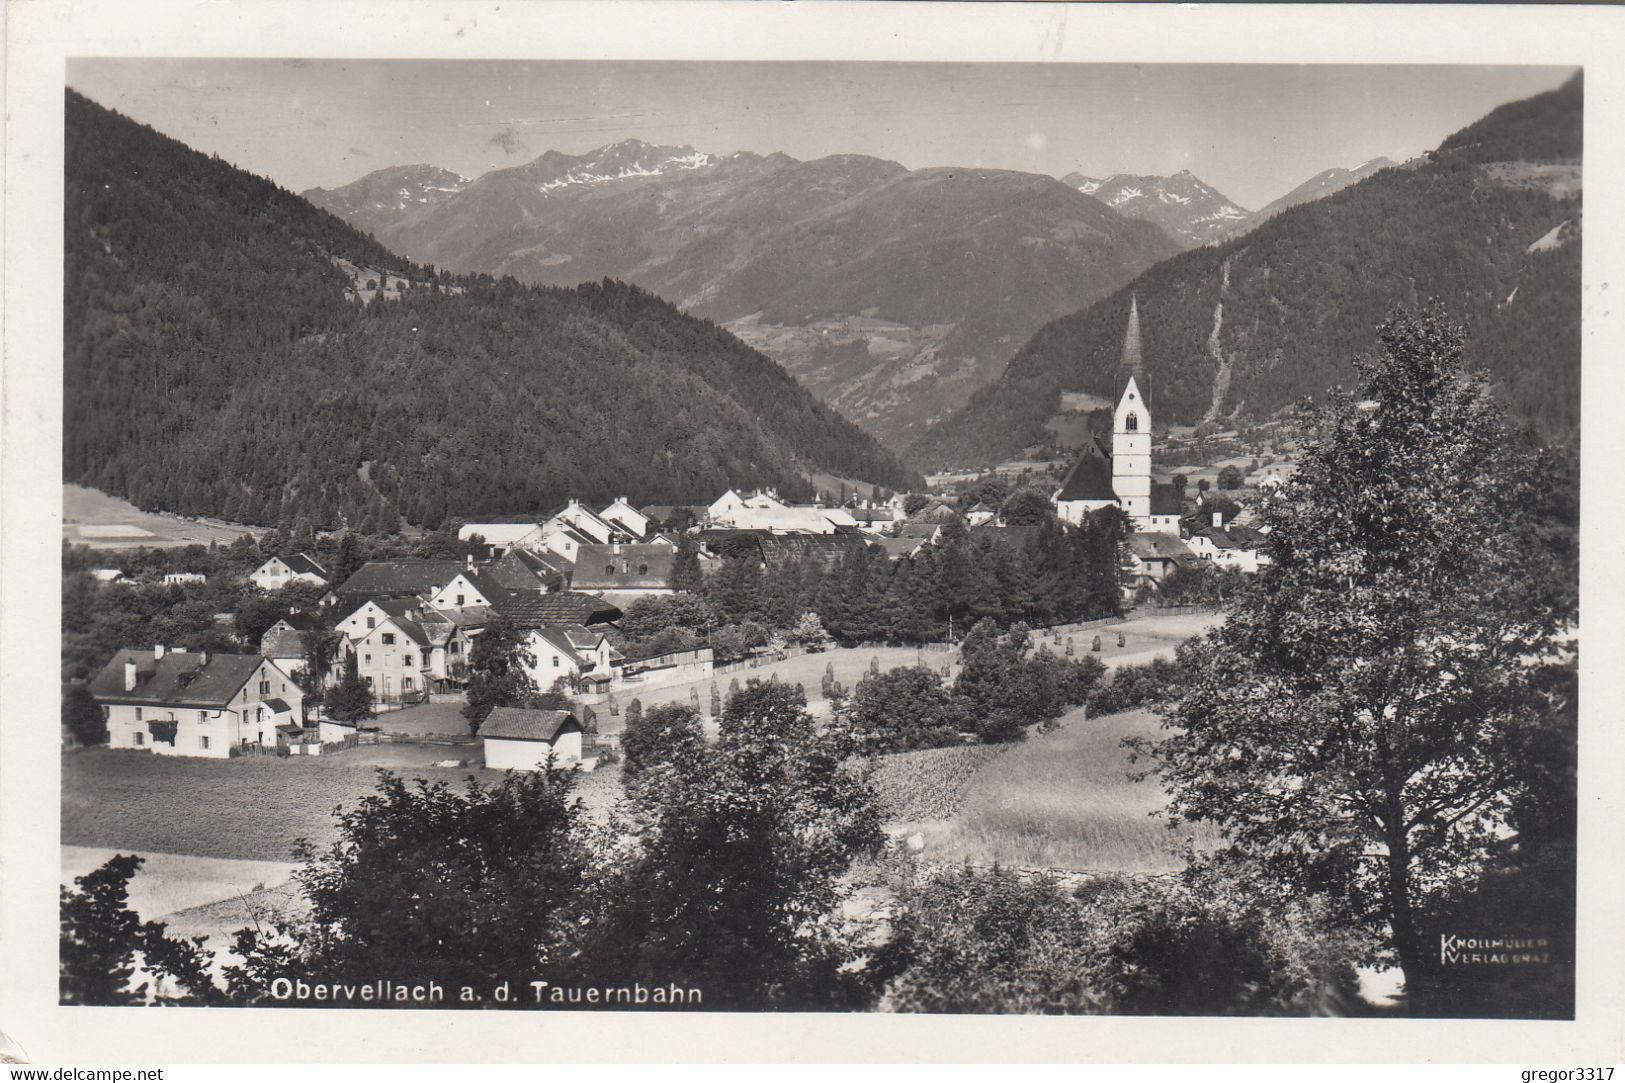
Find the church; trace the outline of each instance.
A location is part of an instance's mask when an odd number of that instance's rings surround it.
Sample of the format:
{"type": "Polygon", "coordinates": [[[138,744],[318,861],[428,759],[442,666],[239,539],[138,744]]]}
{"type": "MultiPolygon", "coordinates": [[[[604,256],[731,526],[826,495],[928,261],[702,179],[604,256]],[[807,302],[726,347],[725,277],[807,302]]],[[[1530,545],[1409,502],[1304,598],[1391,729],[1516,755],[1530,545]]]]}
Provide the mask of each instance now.
{"type": "Polygon", "coordinates": [[[1109,448],[1098,435],[1093,436],[1053,497],[1059,519],[1077,524],[1086,513],[1113,506],[1121,508],[1137,532],[1180,535],[1181,495],[1172,483],[1154,483],[1151,477],[1152,420],[1149,405],[1141,388],[1149,385],[1142,364],[1137,298],[1132,298],[1121,363],[1126,381],[1113,416],[1113,431],[1109,448]]]}

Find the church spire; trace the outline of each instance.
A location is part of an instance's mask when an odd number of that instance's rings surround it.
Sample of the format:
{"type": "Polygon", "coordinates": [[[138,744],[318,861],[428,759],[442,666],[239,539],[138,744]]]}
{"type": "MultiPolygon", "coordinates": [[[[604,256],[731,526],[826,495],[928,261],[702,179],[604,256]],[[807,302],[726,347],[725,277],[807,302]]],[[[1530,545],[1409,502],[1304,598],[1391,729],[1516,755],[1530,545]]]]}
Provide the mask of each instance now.
{"type": "Polygon", "coordinates": [[[1131,305],[1124,342],[1121,366],[1140,382],[1143,376],[1140,335],[1140,325],[1137,304],[1137,295],[1131,295],[1131,305]]]}

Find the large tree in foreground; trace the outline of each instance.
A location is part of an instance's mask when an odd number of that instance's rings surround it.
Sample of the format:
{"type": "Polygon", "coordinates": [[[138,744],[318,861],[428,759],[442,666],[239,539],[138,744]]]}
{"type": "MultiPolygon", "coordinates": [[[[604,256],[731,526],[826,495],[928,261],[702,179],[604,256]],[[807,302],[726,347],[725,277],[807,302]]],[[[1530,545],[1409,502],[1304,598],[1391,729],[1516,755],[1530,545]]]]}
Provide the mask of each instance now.
{"type": "Polygon", "coordinates": [[[1419,314],[1399,312],[1379,329],[1381,355],[1358,363],[1365,384],[1359,399],[1341,396],[1318,413],[1316,431],[1292,482],[1262,508],[1271,560],[1222,626],[1182,652],[1194,684],[1167,720],[1171,736],[1145,745],[1171,792],[1174,818],[1216,822],[1228,841],[1219,858],[1252,870],[1286,894],[1319,893],[1336,901],[1373,933],[1374,957],[1398,960],[1413,1005],[1427,1011],[1438,944],[1429,950],[1427,916],[1440,902],[1471,888],[1488,859],[1513,831],[1507,815],[1530,783],[1520,770],[1521,750],[1554,715],[1546,672],[1564,662],[1563,634],[1576,615],[1576,570],[1571,533],[1550,527],[1565,500],[1540,457],[1508,433],[1480,378],[1463,370],[1461,332],[1432,306],[1419,314]]]}

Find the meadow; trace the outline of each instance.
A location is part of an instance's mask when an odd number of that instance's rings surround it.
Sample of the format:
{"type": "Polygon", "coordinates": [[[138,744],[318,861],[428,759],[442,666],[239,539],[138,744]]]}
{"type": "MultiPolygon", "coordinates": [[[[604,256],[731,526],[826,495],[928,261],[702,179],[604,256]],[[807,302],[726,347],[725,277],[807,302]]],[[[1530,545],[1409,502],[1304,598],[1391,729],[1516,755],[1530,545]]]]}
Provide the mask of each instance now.
{"type": "Polygon", "coordinates": [[[970,778],[954,815],[904,826],[925,836],[924,856],[933,861],[986,863],[1132,873],[1175,871],[1184,865],[1181,853],[1188,839],[1202,848],[1216,839],[1210,830],[1187,827],[1171,832],[1157,816],[1166,799],[1156,780],[1135,781],[1122,738],[1157,734],[1158,717],[1143,709],[1089,719],[1078,709],[1065,716],[1055,731],[1033,735],[988,761],[970,778]]]}

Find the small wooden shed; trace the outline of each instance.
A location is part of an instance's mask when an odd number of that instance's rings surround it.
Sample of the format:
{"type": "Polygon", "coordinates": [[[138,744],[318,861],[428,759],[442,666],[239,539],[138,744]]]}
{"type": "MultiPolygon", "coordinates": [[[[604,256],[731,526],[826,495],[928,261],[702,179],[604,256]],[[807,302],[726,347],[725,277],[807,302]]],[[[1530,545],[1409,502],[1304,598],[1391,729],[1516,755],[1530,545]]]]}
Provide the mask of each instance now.
{"type": "Polygon", "coordinates": [[[541,770],[551,754],[557,766],[580,763],[583,752],[583,724],[568,711],[499,707],[493,709],[479,728],[487,768],[497,770],[541,770]]]}

